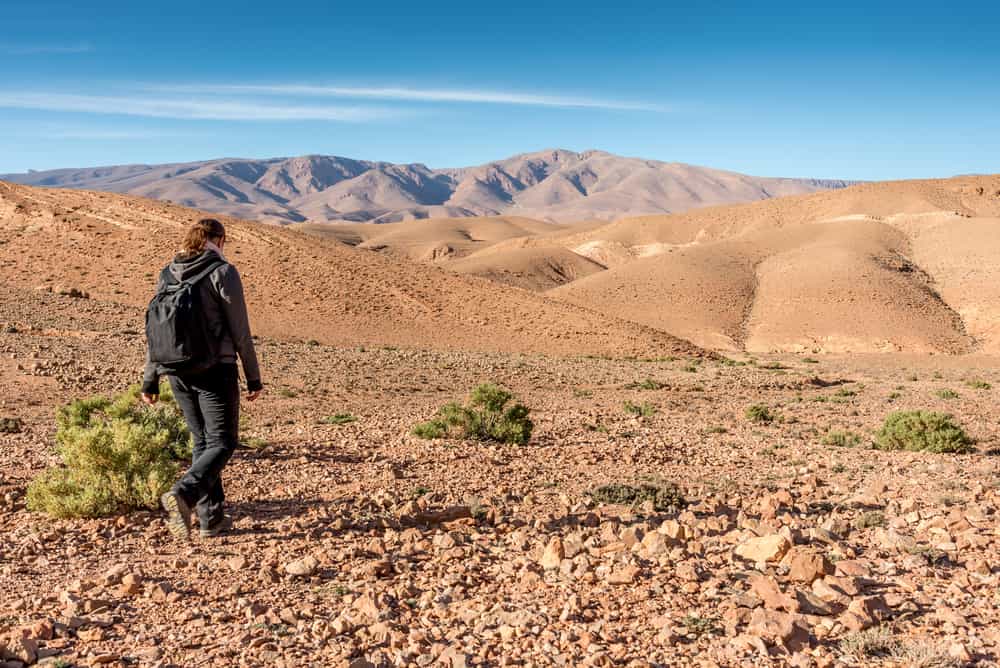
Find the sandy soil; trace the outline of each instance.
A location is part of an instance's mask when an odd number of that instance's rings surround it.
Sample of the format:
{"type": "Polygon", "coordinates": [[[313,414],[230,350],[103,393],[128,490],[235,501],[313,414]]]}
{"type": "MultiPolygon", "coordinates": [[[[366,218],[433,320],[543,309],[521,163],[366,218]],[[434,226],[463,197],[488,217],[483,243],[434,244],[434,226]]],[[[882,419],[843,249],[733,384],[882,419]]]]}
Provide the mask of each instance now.
{"type": "MultiPolygon", "coordinates": [[[[98,520],[54,521],[25,510],[25,489],[32,476],[53,462],[53,409],[73,397],[121,390],[137,380],[143,355],[141,302],[150,285],[137,267],[169,249],[169,241],[128,228],[164,217],[162,235],[179,227],[169,216],[182,209],[143,208],[141,219],[124,214],[143,201],[116,198],[101,209],[91,200],[76,200],[48,217],[16,198],[5,213],[0,253],[0,417],[20,420],[20,431],[0,434],[0,642],[7,643],[7,667],[38,660],[49,665],[236,666],[749,666],[997,665],[1000,654],[1000,484],[996,464],[1000,438],[994,409],[1000,361],[988,355],[760,355],[741,366],[668,337],[674,347],[640,352],[602,348],[602,338],[586,331],[561,340],[527,317],[523,336],[474,353],[459,323],[419,345],[363,324],[357,311],[315,300],[308,290],[322,263],[364,251],[299,245],[301,236],[234,224],[236,261],[258,284],[253,295],[267,395],[245,410],[244,442],[225,475],[236,526],[232,535],[182,546],[170,538],[157,511],[98,520]],[[414,438],[410,427],[486,379],[505,384],[532,409],[537,431],[527,447],[414,438]],[[876,451],[867,446],[889,412],[917,408],[951,412],[977,442],[974,455],[939,455],[876,451]],[[673,481],[690,505],[669,510],[600,504],[591,495],[600,484],[673,481]],[[767,425],[747,420],[745,410],[763,404],[778,416],[767,425]],[[856,433],[853,448],[826,444],[831,430],[856,433]],[[279,322],[295,299],[311,317],[279,322]],[[348,412],[358,421],[336,427],[324,418],[348,412]],[[624,402],[650,407],[645,418],[626,412],[624,402]],[[297,273],[295,259],[319,257],[297,273]],[[349,322],[330,325],[334,312],[349,322]]],[[[369,252],[365,271],[391,266],[400,285],[419,278],[440,289],[463,286],[462,299],[484,299],[480,317],[497,304],[467,286],[486,285],[502,297],[533,293],[411,268],[369,252]]],[[[654,335],[605,319],[610,341],[654,335]]],[[[422,327],[438,328],[454,313],[443,300],[422,327]]],[[[400,318],[379,291],[363,302],[380,304],[386,324],[400,318]]],[[[582,312],[552,309],[553,324],[582,312]]]]}

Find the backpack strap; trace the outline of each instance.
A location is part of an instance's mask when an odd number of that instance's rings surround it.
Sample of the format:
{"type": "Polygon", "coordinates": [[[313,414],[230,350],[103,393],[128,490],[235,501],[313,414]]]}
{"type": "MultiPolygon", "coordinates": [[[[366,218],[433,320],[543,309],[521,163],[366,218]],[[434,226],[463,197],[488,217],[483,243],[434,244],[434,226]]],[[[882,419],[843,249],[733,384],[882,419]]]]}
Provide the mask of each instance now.
{"type": "Polygon", "coordinates": [[[194,277],[182,282],[193,287],[195,285],[215,271],[217,269],[227,264],[228,263],[221,259],[218,261],[213,263],[206,269],[194,276],[194,277]]]}

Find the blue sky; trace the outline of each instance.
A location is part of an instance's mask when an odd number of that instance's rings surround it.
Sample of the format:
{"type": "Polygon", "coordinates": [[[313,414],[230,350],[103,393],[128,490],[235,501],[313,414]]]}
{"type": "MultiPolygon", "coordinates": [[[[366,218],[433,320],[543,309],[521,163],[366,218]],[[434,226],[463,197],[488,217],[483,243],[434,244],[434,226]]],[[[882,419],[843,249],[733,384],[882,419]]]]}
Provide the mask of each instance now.
{"type": "Polygon", "coordinates": [[[227,157],[266,157],[324,153],[444,167],[467,165],[549,147],[588,149],[772,175],[888,179],[1000,171],[1000,2],[877,2],[543,2],[312,2],[68,2],[5,0],[0,31],[0,172],[141,162],[153,163],[227,157]]]}

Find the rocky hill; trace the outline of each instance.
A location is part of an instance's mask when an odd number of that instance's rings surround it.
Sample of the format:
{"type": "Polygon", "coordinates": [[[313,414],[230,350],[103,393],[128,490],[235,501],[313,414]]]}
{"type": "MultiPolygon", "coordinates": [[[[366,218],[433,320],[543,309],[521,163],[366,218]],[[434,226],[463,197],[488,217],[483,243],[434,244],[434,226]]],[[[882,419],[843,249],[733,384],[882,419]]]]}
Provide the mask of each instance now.
{"type": "Polygon", "coordinates": [[[3,175],[0,179],[29,185],[109,191],[142,196],[242,218],[282,223],[312,221],[392,222],[410,219],[508,214],[565,222],[683,211],[703,206],[743,202],[846,186],[845,181],[757,177],[691,165],[623,157],[600,151],[574,152],[556,149],[521,155],[475,167],[435,170],[421,164],[395,164],[321,155],[268,159],[227,159],[159,165],[132,165],[45,171],[3,175]]]}

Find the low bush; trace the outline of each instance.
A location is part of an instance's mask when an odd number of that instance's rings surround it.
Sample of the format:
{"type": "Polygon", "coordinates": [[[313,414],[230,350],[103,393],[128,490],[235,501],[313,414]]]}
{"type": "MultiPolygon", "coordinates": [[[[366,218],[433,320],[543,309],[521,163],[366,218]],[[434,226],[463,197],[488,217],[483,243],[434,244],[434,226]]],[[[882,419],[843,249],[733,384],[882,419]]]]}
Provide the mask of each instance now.
{"type": "Polygon", "coordinates": [[[326,417],[323,421],[324,423],[337,426],[349,424],[357,421],[356,417],[348,413],[339,413],[326,417]]]}
{"type": "Polygon", "coordinates": [[[855,522],[855,526],[859,529],[864,529],[876,527],[884,527],[887,523],[884,513],[880,511],[869,511],[860,515],[855,522]]]}
{"type": "Polygon", "coordinates": [[[850,448],[860,445],[862,441],[862,437],[854,432],[833,430],[827,433],[823,440],[823,444],[828,446],[850,448]]]}
{"type": "Polygon", "coordinates": [[[893,665],[903,665],[913,668],[956,668],[963,665],[962,661],[951,655],[946,643],[925,638],[902,639],[896,636],[890,628],[883,626],[877,626],[844,636],[839,643],[840,652],[860,665],[870,665],[876,662],[881,663],[888,658],[893,665]]]}
{"type": "Polygon", "coordinates": [[[722,633],[717,619],[713,617],[704,617],[692,614],[689,614],[680,620],[682,624],[689,634],[699,637],[707,635],[716,635],[722,633]]]}
{"type": "Polygon", "coordinates": [[[680,509],[686,507],[687,503],[677,486],[671,483],[660,482],[658,483],[643,483],[638,485],[618,484],[611,484],[598,487],[590,494],[596,502],[618,505],[637,505],[647,501],[651,501],[656,512],[663,512],[680,509]]]}
{"type": "Polygon", "coordinates": [[[898,651],[900,644],[888,627],[876,626],[871,628],[844,636],[839,643],[841,652],[857,661],[865,662],[875,658],[891,656],[898,651]]]}
{"type": "Polygon", "coordinates": [[[653,391],[665,388],[667,385],[654,379],[647,379],[641,382],[633,382],[626,385],[625,388],[632,390],[640,390],[653,391]]]}
{"type": "Polygon", "coordinates": [[[478,386],[471,394],[467,406],[451,403],[441,408],[434,419],[417,425],[412,429],[412,434],[420,438],[429,439],[453,437],[518,444],[526,444],[530,439],[534,424],[528,417],[530,410],[521,403],[512,403],[514,397],[510,392],[494,384],[486,383],[478,386]]]}
{"type": "Polygon", "coordinates": [[[745,412],[745,416],[749,421],[764,424],[769,424],[773,422],[777,419],[777,415],[768,406],[761,404],[756,404],[748,407],[745,412]]]}
{"type": "Polygon", "coordinates": [[[646,402],[639,404],[629,401],[625,401],[623,407],[626,413],[639,417],[650,417],[654,415],[658,412],[656,407],[646,402]]]}
{"type": "Polygon", "coordinates": [[[268,447],[269,444],[267,440],[258,436],[246,436],[241,441],[240,446],[246,449],[258,451],[263,450],[268,447]]]}
{"type": "Polygon", "coordinates": [[[935,453],[965,453],[973,450],[973,441],[951,415],[937,412],[917,410],[896,412],[889,415],[875,437],[875,448],[886,450],[925,451],[935,453]]]}
{"type": "Polygon", "coordinates": [[[57,415],[56,449],[63,463],[40,473],[28,487],[27,501],[29,509],[60,518],[105,516],[140,508],[156,509],[161,494],[172,485],[178,469],[176,459],[191,457],[190,434],[168,387],[163,386],[159,403],[152,407],[140,404],[138,386],[114,398],[97,397],[75,401],[59,409],[57,415]]]}

